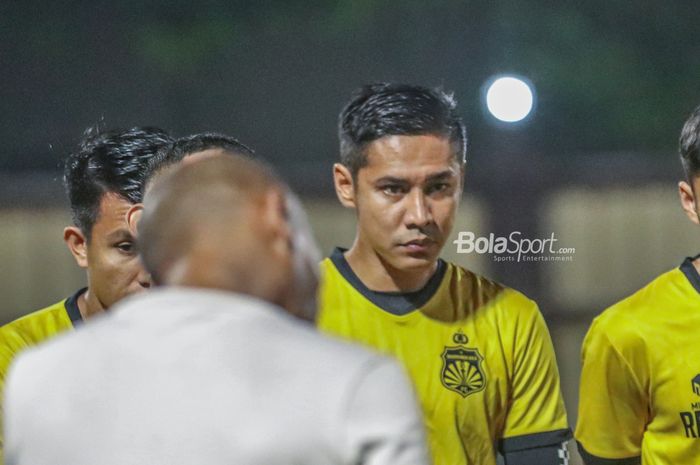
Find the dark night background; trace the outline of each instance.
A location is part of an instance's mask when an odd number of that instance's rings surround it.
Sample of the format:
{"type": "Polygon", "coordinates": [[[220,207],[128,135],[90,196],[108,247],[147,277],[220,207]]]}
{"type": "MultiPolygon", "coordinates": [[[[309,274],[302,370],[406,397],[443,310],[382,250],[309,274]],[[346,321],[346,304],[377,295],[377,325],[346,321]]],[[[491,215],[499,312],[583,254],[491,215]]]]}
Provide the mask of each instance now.
{"type": "Polygon", "coordinates": [[[353,88],[367,82],[387,80],[439,85],[455,92],[470,132],[470,157],[474,165],[508,172],[511,160],[501,159],[500,151],[535,154],[565,170],[581,154],[615,161],[615,152],[643,152],[644,162],[673,163],[665,157],[674,152],[680,124],[700,99],[700,45],[695,2],[630,2],[593,0],[585,2],[503,1],[484,2],[451,0],[386,2],[376,1],[202,1],[4,2],[0,8],[0,72],[2,113],[0,167],[4,172],[55,171],[63,156],[76,143],[83,129],[103,118],[107,127],[149,124],[162,126],[178,135],[205,130],[216,130],[234,134],[298,178],[335,159],[335,117],[353,88]],[[512,71],[530,78],[538,92],[537,109],[531,120],[514,129],[493,124],[480,103],[481,86],[491,75],[512,71]]]}

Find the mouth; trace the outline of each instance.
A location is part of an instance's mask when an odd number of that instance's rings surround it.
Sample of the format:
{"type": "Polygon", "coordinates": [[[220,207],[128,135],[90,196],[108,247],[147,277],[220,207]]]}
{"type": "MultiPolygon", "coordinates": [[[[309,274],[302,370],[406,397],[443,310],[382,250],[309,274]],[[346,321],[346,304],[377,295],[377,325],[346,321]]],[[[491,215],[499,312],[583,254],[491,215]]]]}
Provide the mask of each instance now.
{"type": "Polygon", "coordinates": [[[414,253],[423,253],[428,251],[435,243],[435,241],[429,238],[423,238],[406,242],[399,244],[401,248],[405,249],[406,251],[414,253]]]}

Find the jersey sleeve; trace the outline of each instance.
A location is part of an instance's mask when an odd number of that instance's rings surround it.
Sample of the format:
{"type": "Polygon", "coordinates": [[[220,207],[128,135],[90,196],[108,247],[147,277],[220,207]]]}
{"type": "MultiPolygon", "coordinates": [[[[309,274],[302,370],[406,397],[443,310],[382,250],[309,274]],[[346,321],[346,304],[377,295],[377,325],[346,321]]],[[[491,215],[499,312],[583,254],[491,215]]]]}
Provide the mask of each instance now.
{"type": "Polygon", "coordinates": [[[343,441],[347,449],[347,457],[351,457],[350,463],[365,465],[427,465],[429,461],[423,424],[419,413],[417,401],[407,378],[400,367],[394,362],[388,359],[376,357],[373,363],[369,364],[356,385],[349,394],[342,421],[343,441]]]}
{"type": "Polygon", "coordinates": [[[499,448],[503,454],[526,449],[559,445],[571,438],[571,432],[568,426],[565,408],[560,388],[559,375],[552,342],[545,322],[536,304],[530,300],[510,323],[514,325],[512,348],[511,381],[510,403],[499,448]]]}
{"type": "Polygon", "coordinates": [[[609,332],[594,321],[585,339],[582,349],[582,367],[579,396],[579,409],[576,436],[581,454],[589,464],[601,463],[599,459],[625,459],[624,463],[635,463],[628,460],[640,456],[644,427],[648,419],[648,404],[643,386],[630,364],[623,355],[624,351],[611,342],[609,332]]]}

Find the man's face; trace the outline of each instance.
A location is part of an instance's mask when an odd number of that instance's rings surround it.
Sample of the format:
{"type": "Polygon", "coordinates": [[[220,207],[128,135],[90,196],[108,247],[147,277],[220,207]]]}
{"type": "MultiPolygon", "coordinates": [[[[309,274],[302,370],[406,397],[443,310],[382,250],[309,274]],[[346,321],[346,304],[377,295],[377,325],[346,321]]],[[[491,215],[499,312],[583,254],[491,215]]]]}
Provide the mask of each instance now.
{"type": "Polygon", "coordinates": [[[98,303],[103,310],[107,308],[126,296],[143,290],[150,287],[150,278],[143,268],[134,247],[134,241],[127,224],[126,215],[132,204],[115,194],[109,193],[102,197],[100,204],[100,210],[97,220],[93,226],[91,238],[86,247],[86,252],[89,294],[88,299],[92,305],[98,303]]]}
{"type": "Polygon", "coordinates": [[[367,147],[368,164],[359,170],[354,187],[354,202],[358,218],[358,241],[370,246],[385,264],[399,270],[421,270],[434,265],[451,231],[462,190],[462,170],[454,155],[454,149],[447,138],[430,135],[415,136],[387,136],[373,142],[367,147]]]}

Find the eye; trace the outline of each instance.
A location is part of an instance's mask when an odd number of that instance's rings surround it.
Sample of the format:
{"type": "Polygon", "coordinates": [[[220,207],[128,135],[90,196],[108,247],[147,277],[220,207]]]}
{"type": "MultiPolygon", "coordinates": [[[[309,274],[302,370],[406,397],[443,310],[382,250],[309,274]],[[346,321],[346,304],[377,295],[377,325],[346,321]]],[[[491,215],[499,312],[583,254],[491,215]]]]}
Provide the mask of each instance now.
{"type": "Polygon", "coordinates": [[[128,254],[130,254],[134,252],[134,246],[133,242],[129,241],[123,241],[118,243],[115,247],[121,251],[122,252],[128,254]]]}
{"type": "Polygon", "coordinates": [[[381,187],[382,192],[387,195],[392,196],[398,195],[403,193],[404,189],[403,190],[403,186],[396,184],[388,184],[390,185],[385,185],[381,187]]]}
{"type": "Polygon", "coordinates": [[[435,193],[439,193],[447,191],[452,186],[448,183],[437,183],[428,187],[427,192],[428,194],[435,193]]]}

